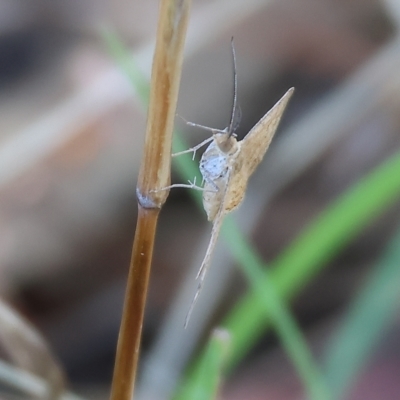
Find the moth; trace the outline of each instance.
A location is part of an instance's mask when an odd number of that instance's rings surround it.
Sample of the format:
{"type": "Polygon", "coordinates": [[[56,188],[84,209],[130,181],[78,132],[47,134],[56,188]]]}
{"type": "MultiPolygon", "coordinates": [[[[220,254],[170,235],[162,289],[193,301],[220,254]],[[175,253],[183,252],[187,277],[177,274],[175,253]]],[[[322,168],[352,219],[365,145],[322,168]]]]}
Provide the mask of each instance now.
{"type": "Polygon", "coordinates": [[[194,189],[203,191],[203,206],[207,214],[208,220],[213,223],[210,241],[204,258],[197,275],[198,286],[185,321],[186,328],[195,304],[201,291],[202,287],[221,228],[225,215],[234,210],[241,204],[244,198],[248,180],[262,160],[268,148],[275,133],[284,111],[294,91],[294,87],[289,89],[271,110],[267,112],[242,140],[238,141],[235,134],[240,116],[240,110],[237,104],[237,81],[236,56],[232,38],[231,42],[233,61],[234,83],[234,94],[230,121],[228,127],[222,130],[216,129],[193,123],[187,121],[188,125],[211,131],[212,136],[194,147],[172,155],[173,157],[193,151],[193,160],[197,150],[206,144],[210,143],[201,158],[199,167],[203,178],[202,186],[196,186],[196,182],[185,184],[175,184],[162,189],[181,187],[194,189]]]}

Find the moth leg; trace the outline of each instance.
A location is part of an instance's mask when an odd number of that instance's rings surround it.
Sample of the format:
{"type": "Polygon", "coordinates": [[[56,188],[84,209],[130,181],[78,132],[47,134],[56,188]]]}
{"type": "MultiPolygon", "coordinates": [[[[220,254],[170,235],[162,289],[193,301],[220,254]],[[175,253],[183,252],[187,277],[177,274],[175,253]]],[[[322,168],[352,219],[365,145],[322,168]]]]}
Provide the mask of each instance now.
{"type": "Polygon", "coordinates": [[[188,183],[189,182],[188,184],[174,184],[167,186],[163,188],[151,190],[152,193],[161,191],[168,190],[174,188],[185,188],[192,189],[200,191],[215,192],[217,191],[217,189],[215,190],[205,189],[204,187],[198,186],[196,184],[196,176],[193,181],[192,183],[189,179],[188,183]]]}
{"type": "Polygon", "coordinates": [[[223,130],[215,128],[213,128],[199,124],[194,123],[186,120],[186,119],[179,115],[180,118],[188,125],[193,127],[197,127],[205,130],[210,131],[214,134],[215,133],[228,133],[228,128],[223,129],[223,130]]]}
{"type": "MultiPolygon", "coordinates": [[[[217,133],[224,134],[228,134],[228,127],[222,130],[220,129],[213,128],[199,124],[190,122],[185,120],[186,124],[190,126],[195,127],[212,132],[213,135],[217,133]]],[[[237,137],[237,135],[236,134],[232,132],[232,136],[237,137]]]]}
{"type": "Polygon", "coordinates": [[[192,160],[194,160],[196,153],[197,150],[206,144],[213,140],[213,137],[210,137],[197,145],[193,147],[183,151],[175,153],[172,154],[172,157],[175,157],[180,155],[185,154],[192,152],[193,152],[193,155],[192,160]]]}
{"type": "Polygon", "coordinates": [[[187,125],[205,130],[210,131],[214,134],[217,133],[228,133],[228,128],[222,129],[224,130],[213,128],[199,124],[187,121],[185,121],[187,125]]]}

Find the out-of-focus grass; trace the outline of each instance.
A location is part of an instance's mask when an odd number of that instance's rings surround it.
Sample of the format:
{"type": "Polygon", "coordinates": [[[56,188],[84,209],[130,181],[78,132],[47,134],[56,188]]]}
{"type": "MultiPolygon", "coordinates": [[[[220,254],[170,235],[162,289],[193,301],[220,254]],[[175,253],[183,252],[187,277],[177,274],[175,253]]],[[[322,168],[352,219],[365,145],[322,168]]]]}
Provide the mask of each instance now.
{"type": "MultiPolygon", "coordinates": [[[[400,196],[400,153],[393,156],[353,186],[329,206],[304,229],[297,238],[269,266],[272,272],[267,274],[262,261],[243,236],[232,218],[227,217],[222,230],[223,235],[236,259],[242,266],[251,288],[247,294],[241,299],[224,320],[223,326],[230,332],[231,338],[230,352],[226,362],[227,368],[233,368],[263,334],[270,325],[274,326],[306,387],[310,397],[320,399],[330,397],[324,386],[324,382],[315,370],[310,353],[292,318],[280,298],[289,299],[297,293],[325,266],[327,261],[333,257],[379,215],[385,211],[400,196]]],[[[147,97],[144,80],[126,50],[114,36],[108,33],[105,37],[111,51],[130,78],[139,95],[145,104],[147,97]]],[[[192,365],[180,392],[180,398],[191,398],[201,385],[210,385],[210,377],[202,373],[208,360],[213,359],[208,348],[192,365]]],[[[379,289],[367,289],[365,297],[360,300],[351,317],[342,328],[346,335],[340,334],[335,342],[334,349],[345,348],[350,339],[354,341],[352,323],[366,313],[374,324],[370,305],[379,289]]],[[[334,398],[342,391],[337,388],[347,385],[342,364],[331,355],[328,362],[327,375],[329,382],[333,382],[334,398]]],[[[191,179],[199,173],[190,157],[183,156],[174,159],[175,165],[184,179],[191,179]]],[[[376,330],[364,343],[362,355],[367,353],[384,324],[375,325],[376,330]]],[[[174,151],[181,151],[188,148],[179,135],[175,135],[174,151]]],[[[348,376],[361,367],[361,355],[352,370],[347,372],[348,376]]],[[[370,279],[380,289],[381,277],[376,276],[370,279]]],[[[199,192],[191,191],[197,202],[201,204],[199,192]]],[[[393,306],[395,302],[392,297],[386,300],[393,306]]],[[[380,318],[387,320],[391,315],[387,313],[385,319],[380,313],[380,318]]],[[[396,277],[391,274],[394,283],[396,277]]]]}
{"type": "MultiPolygon", "coordinates": [[[[24,369],[21,369],[6,362],[0,359],[0,378],[1,386],[12,388],[21,393],[19,398],[27,399],[26,395],[30,398],[40,399],[49,398],[48,396],[49,390],[48,381],[24,369]]],[[[65,392],[58,396],[59,400],[87,400],[70,392],[65,392]]]]}
{"type": "MultiPolygon", "coordinates": [[[[400,151],[390,158],[354,185],[329,206],[313,221],[298,236],[270,265],[272,282],[275,288],[281,296],[288,299],[300,291],[326,264],[336,254],[380,214],[386,210],[400,195],[400,151]]],[[[253,293],[249,293],[241,299],[224,321],[223,326],[231,332],[232,340],[231,361],[233,366],[241,359],[270,324],[270,319],[265,318],[265,311],[257,296],[253,293]]],[[[237,243],[233,248],[238,258],[242,256],[244,260],[250,256],[245,247],[239,248],[237,243]]],[[[233,230],[229,229],[227,233],[233,236],[233,230]]]]}
{"type": "Polygon", "coordinates": [[[379,260],[371,271],[362,288],[350,306],[339,327],[332,337],[327,347],[325,365],[325,376],[335,398],[344,398],[344,394],[348,391],[357,376],[366,366],[368,357],[376,347],[381,336],[385,329],[395,317],[398,311],[398,305],[400,298],[399,284],[400,280],[400,228],[390,242],[379,260]]]}
{"type": "MultiPolygon", "coordinates": [[[[328,207],[313,221],[300,234],[282,253],[277,259],[270,264],[271,273],[262,279],[266,290],[272,286],[283,298],[290,299],[325,266],[327,261],[335,255],[369,223],[388,208],[400,195],[400,151],[390,158],[353,186],[328,207]]],[[[227,363],[228,368],[233,368],[251,348],[258,339],[274,321],[272,313],[266,317],[266,309],[258,294],[253,291],[245,295],[230,312],[222,324],[230,332],[232,340],[231,349],[227,363]]],[[[335,344],[328,361],[328,376],[335,392],[330,395],[335,399],[348,383],[343,375],[343,365],[332,353],[343,345],[345,347],[350,340],[356,340],[348,335],[341,335],[335,344]]],[[[236,240],[240,232],[229,223],[224,225],[225,239],[236,244],[230,248],[236,257],[246,266],[256,256],[244,240],[236,240]]],[[[364,309],[375,300],[376,292],[367,289],[368,295],[363,299],[364,307],[358,307],[359,312],[367,313],[364,309]]],[[[202,362],[201,356],[192,366],[190,374],[186,379],[196,381],[198,367],[202,362]]],[[[359,359],[368,352],[373,343],[367,336],[363,348],[358,355],[359,359]]],[[[354,374],[361,365],[357,365],[358,360],[354,360],[353,369],[347,371],[354,374]]],[[[355,331],[351,326],[353,322],[348,320],[349,327],[343,326],[343,332],[355,331]]],[[[378,336],[380,330],[375,332],[374,338],[378,336]]],[[[381,330],[385,324],[378,324],[381,330]]],[[[374,316],[370,316],[372,325],[374,316]]],[[[391,283],[397,284],[398,280],[391,283]]],[[[395,300],[392,307],[396,304],[395,300]]]]}
{"type": "Polygon", "coordinates": [[[180,394],[176,395],[176,400],[186,400],[189,393],[191,395],[190,399],[197,400],[206,400],[216,398],[227,357],[230,345],[230,336],[228,331],[217,329],[212,332],[211,337],[204,350],[204,354],[201,365],[199,367],[199,373],[196,375],[197,381],[193,381],[187,382],[188,386],[187,387],[183,386],[180,389],[180,394]]]}

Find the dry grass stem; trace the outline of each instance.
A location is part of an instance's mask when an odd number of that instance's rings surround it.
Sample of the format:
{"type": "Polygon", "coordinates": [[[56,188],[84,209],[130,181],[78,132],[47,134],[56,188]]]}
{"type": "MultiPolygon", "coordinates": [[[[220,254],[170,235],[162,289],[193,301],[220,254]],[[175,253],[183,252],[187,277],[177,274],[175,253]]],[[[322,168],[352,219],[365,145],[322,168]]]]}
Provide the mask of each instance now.
{"type": "Polygon", "coordinates": [[[138,207],[139,211],[123,313],[118,343],[111,395],[111,400],[130,400],[132,396],[137,367],[145,304],[156,229],[159,212],[168,195],[167,191],[154,191],[169,185],[170,175],[172,136],[183,57],[183,49],[189,14],[190,0],[162,0],[161,3],[156,46],[152,72],[150,101],[145,142],[144,156],[142,161],[137,188],[138,207]]]}
{"type": "Polygon", "coordinates": [[[40,398],[50,400],[59,398],[64,389],[64,375],[62,370],[51,351],[46,341],[36,329],[16,312],[2,301],[0,301],[0,342],[10,358],[16,366],[23,370],[28,371],[42,378],[46,385],[46,393],[41,393],[40,398]]]}

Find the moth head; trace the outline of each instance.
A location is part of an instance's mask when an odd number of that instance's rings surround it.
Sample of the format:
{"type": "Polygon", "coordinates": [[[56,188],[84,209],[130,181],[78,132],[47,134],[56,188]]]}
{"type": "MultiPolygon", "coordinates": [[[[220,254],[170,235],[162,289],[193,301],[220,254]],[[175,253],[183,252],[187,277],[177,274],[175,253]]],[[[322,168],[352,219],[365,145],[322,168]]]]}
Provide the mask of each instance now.
{"type": "Polygon", "coordinates": [[[238,144],[236,138],[236,134],[231,134],[228,132],[228,128],[224,129],[226,130],[219,130],[213,131],[213,134],[214,140],[218,147],[222,152],[226,154],[231,155],[237,152],[238,150],[238,144]]]}

